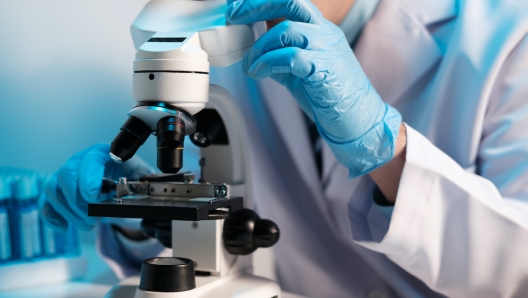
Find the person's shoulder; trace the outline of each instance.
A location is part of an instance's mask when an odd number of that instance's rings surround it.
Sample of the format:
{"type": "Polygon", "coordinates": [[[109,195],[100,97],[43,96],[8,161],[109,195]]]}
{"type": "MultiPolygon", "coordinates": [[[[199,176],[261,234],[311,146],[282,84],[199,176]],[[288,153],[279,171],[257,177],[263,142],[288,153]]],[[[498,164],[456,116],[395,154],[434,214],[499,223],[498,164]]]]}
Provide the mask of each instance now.
{"type": "Polygon", "coordinates": [[[457,5],[465,14],[469,14],[473,15],[478,14],[483,17],[500,20],[506,22],[516,20],[521,20],[528,21],[528,1],[522,0],[454,0],[459,3],[457,5]]]}
{"type": "Polygon", "coordinates": [[[502,61],[497,57],[505,56],[509,53],[513,52],[521,42],[523,42],[528,34],[528,1],[524,0],[453,0],[457,2],[457,18],[459,33],[457,37],[461,43],[457,44],[464,44],[473,49],[477,46],[485,48],[480,51],[486,59],[493,59],[497,61],[502,61]],[[468,44],[466,40],[471,40],[475,42],[468,44]]]}
{"type": "MultiPolygon", "coordinates": [[[[526,18],[528,15],[528,1],[524,0],[396,0],[408,10],[418,15],[419,19],[426,18],[433,18],[443,14],[452,14],[464,16],[470,14],[475,17],[483,16],[487,17],[491,16],[500,17],[522,17],[526,18]]],[[[385,0],[389,1],[393,0],[385,0]]]]}
{"type": "Polygon", "coordinates": [[[514,9],[516,10],[520,8],[522,9],[518,12],[521,13],[527,14],[528,5],[528,2],[523,0],[499,0],[501,1],[493,0],[485,0],[485,2],[487,2],[492,6],[504,7],[510,9],[514,9]]]}

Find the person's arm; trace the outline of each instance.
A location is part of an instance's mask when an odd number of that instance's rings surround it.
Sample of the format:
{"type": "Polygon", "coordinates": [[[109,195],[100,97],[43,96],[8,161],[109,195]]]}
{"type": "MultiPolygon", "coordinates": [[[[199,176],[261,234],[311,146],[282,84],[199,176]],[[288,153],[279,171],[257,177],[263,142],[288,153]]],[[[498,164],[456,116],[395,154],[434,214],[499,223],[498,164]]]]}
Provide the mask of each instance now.
{"type": "Polygon", "coordinates": [[[270,77],[285,85],[297,100],[302,109],[315,120],[319,131],[339,162],[349,170],[349,177],[359,177],[384,165],[389,172],[394,164],[396,176],[401,175],[400,182],[379,183],[388,196],[396,194],[394,210],[388,229],[381,239],[375,239],[369,216],[365,212],[369,202],[357,210],[352,210],[353,201],[343,215],[348,216],[351,236],[348,240],[385,255],[402,268],[421,280],[434,290],[449,296],[462,297],[479,297],[520,296],[528,291],[528,215],[528,122],[528,58],[528,40],[508,60],[497,82],[494,100],[501,103],[491,106],[487,113],[478,162],[479,175],[467,172],[451,158],[411,127],[405,125],[406,146],[401,146],[397,156],[405,155],[403,170],[394,157],[398,146],[401,117],[395,109],[381,100],[359,65],[340,31],[323,19],[319,11],[307,0],[276,0],[276,5],[270,7],[265,0],[229,1],[226,16],[233,25],[285,17],[290,21],[274,27],[258,40],[245,56],[243,66],[247,74],[254,79],[270,77]]]}
{"type": "Polygon", "coordinates": [[[401,153],[404,159],[396,157],[397,163],[392,161],[371,174],[389,200],[396,198],[394,209],[387,232],[381,240],[369,238],[368,228],[371,223],[353,214],[349,215],[353,239],[363,246],[384,254],[401,267],[423,281],[432,289],[450,297],[523,297],[528,293],[528,202],[528,58],[528,39],[525,39],[507,59],[495,82],[489,101],[477,158],[476,173],[468,172],[418,132],[406,125],[406,147],[401,153]]]}
{"type": "Polygon", "coordinates": [[[396,144],[395,154],[391,161],[376,169],[369,173],[369,174],[381,191],[388,203],[394,204],[396,200],[399,185],[406,159],[406,154],[407,136],[404,123],[400,127],[399,133],[396,144]]]}
{"type": "Polygon", "coordinates": [[[98,227],[98,235],[96,245],[102,257],[120,280],[132,275],[139,274],[142,262],[145,259],[160,256],[172,256],[172,250],[165,248],[157,239],[153,238],[141,237],[141,231],[139,225],[140,219],[109,219],[103,221],[98,227]]]}

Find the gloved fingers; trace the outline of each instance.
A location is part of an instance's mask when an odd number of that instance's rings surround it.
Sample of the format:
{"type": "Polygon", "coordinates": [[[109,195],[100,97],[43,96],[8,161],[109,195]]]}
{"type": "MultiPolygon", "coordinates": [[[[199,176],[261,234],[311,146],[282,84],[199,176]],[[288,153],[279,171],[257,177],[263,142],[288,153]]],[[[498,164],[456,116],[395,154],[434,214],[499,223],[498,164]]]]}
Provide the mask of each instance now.
{"type": "Polygon", "coordinates": [[[144,235],[151,238],[155,238],[155,232],[156,220],[150,219],[143,219],[141,222],[141,230],[144,235]]]}
{"type": "Polygon", "coordinates": [[[226,17],[227,21],[233,24],[247,24],[276,19],[283,18],[293,21],[315,24],[322,24],[325,20],[317,7],[308,0],[276,0],[272,1],[266,0],[228,0],[228,5],[226,11],[226,17]]]}
{"type": "Polygon", "coordinates": [[[70,205],[71,209],[81,218],[91,227],[93,227],[97,222],[98,218],[88,216],[88,202],[82,198],[82,197],[79,191],[78,191],[76,196],[75,199],[75,203],[70,205]]]}
{"type": "Polygon", "coordinates": [[[262,79],[277,74],[291,74],[299,78],[305,78],[313,74],[316,70],[316,66],[313,61],[314,61],[313,52],[297,48],[282,48],[265,54],[258,59],[251,65],[247,71],[248,76],[254,79],[262,79]]]}
{"type": "MultiPolygon", "coordinates": [[[[102,179],[106,171],[115,172],[114,168],[119,165],[112,162],[109,155],[110,146],[107,144],[99,144],[91,147],[89,149],[84,156],[80,159],[78,169],[78,186],[82,199],[88,202],[96,202],[104,197],[99,198],[102,186],[102,179]]],[[[106,178],[116,179],[111,176],[106,178]]]]}
{"type": "Polygon", "coordinates": [[[139,180],[143,176],[155,173],[160,172],[149,165],[143,160],[137,156],[134,157],[122,164],[115,164],[119,166],[118,167],[115,172],[113,178],[118,179],[118,177],[126,177],[130,180],[139,180]]]}
{"type": "Polygon", "coordinates": [[[88,217],[86,216],[80,217],[71,207],[58,184],[58,174],[55,172],[49,180],[45,190],[47,201],[55,211],[61,215],[66,221],[71,222],[75,226],[80,229],[85,230],[90,230],[94,225],[89,223],[84,219],[88,217]]]}
{"type": "Polygon", "coordinates": [[[172,222],[169,220],[156,220],[155,227],[155,236],[161,244],[162,243],[165,247],[169,248],[172,248],[172,222]]]}
{"type": "Polygon", "coordinates": [[[63,216],[58,213],[51,205],[47,200],[47,196],[44,192],[39,198],[38,202],[39,210],[40,210],[39,215],[43,222],[48,226],[54,230],[58,232],[66,232],[68,228],[68,223],[63,216]]]}
{"type": "Polygon", "coordinates": [[[108,217],[104,217],[100,219],[104,224],[109,225],[114,225],[123,228],[131,230],[139,230],[141,229],[141,225],[142,219],[136,218],[126,218],[108,217]]]}
{"type": "Polygon", "coordinates": [[[289,73],[285,74],[275,74],[270,77],[281,84],[288,87],[289,90],[298,103],[301,108],[308,117],[313,120],[313,109],[304,92],[302,86],[302,81],[297,77],[289,73]]]}
{"type": "Polygon", "coordinates": [[[89,152],[89,148],[74,155],[59,169],[57,177],[57,184],[60,189],[62,194],[71,210],[80,218],[87,218],[87,214],[83,207],[87,208],[87,206],[82,206],[82,198],[78,188],[79,168],[80,163],[83,157],[89,152]]]}
{"type": "Polygon", "coordinates": [[[290,47],[295,47],[308,50],[317,51],[330,47],[340,42],[345,38],[343,33],[338,28],[334,28],[327,26],[316,25],[290,21],[284,21],[267,31],[249,50],[244,57],[244,69],[247,71],[252,64],[264,54],[275,50],[290,47]]]}
{"type": "Polygon", "coordinates": [[[120,177],[126,177],[131,180],[138,180],[142,176],[156,172],[157,171],[137,156],[135,156],[126,162],[121,164],[114,163],[109,156],[110,145],[106,144],[99,144],[91,147],[89,151],[82,157],[79,167],[79,190],[83,199],[93,203],[107,199],[107,196],[100,196],[102,185],[102,178],[105,177],[111,179],[116,180],[120,177]]]}
{"type": "Polygon", "coordinates": [[[87,214],[87,202],[82,197],[79,188],[79,174],[82,170],[80,168],[80,162],[85,155],[91,152],[89,148],[74,155],[58,170],[57,183],[61,193],[65,199],[70,210],[74,212],[78,218],[81,218],[85,222],[91,225],[95,224],[94,218],[89,218],[87,214]]]}

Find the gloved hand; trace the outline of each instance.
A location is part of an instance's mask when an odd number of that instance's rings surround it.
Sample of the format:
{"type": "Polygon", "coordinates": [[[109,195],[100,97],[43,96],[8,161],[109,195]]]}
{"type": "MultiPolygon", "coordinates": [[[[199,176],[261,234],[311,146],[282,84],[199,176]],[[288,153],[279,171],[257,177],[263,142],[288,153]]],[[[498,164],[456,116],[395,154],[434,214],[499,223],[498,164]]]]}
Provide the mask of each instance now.
{"type": "Polygon", "coordinates": [[[325,19],[317,8],[308,0],[229,0],[225,18],[232,24],[245,24],[281,18],[287,19],[271,29],[258,40],[245,56],[243,63],[245,73],[252,78],[259,79],[270,77],[287,87],[302,108],[315,122],[321,135],[329,145],[338,160],[349,169],[351,178],[370,172],[393,158],[402,116],[393,108],[383,102],[362,70],[340,28],[325,19]]]}
{"type": "Polygon", "coordinates": [[[55,230],[65,232],[70,224],[82,230],[89,230],[97,223],[97,219],[87,215],[88,203],[110,199],[108,194],[100,194],[102,185],[102,178],[104,177],[116,180],[120,177],[126,177],[132,180],[137,180],[142,176],[155,171],[137,156],[122,164],[118,164],[112,161],[109,156],[109,144],[99,144],[88,148],[72,156],[58,172],[54,173],[48,182],[45,191],[39,199],[39,207],[41,211],[41,218],[55,230]]]}

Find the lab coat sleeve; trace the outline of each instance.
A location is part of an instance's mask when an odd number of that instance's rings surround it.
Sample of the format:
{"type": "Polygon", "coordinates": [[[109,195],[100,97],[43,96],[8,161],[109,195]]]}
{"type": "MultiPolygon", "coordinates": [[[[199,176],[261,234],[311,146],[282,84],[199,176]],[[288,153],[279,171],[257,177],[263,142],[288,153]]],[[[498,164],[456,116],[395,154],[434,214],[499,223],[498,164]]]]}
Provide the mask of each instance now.
{"type": "MultiPolygon", "coordinates": [[[[353,237],[356,242],[375,251],[383,253],[394,262],[427,284],[432,289],[450,297],[528,297],[528,291],[528,44],[525,40],[507,59],[493,84],[481,135],[475,173],[467,171],[418,132],[407,125],[407,147],[406,160],[392,217],[386,234],[381,240],[353,237]]],[[[352,230],[359,230],[358,221],[350,219],[352,230]]]]}
{"type": "MultiPolygon", "coordinates": [[[[116,231],[112,226],[116,222],[109,222],[103,221],[98,227],[98,235],[96,245],[101,256],[113,271],[119,279],[123,279],[132,275],[139,274],[141,268],[142,260],[158,256],[172,256],[172,250],[163,247],[158,240],[152,238],[142,241],[135,241],[128,239],[116,231]]],[[[130,226],[125,224],[124,227],[131,228],[130,226]]]]}

